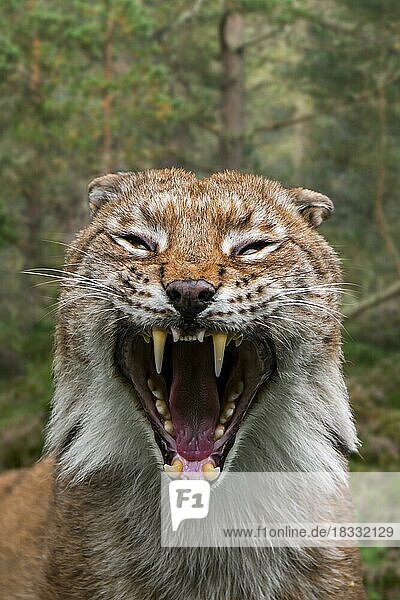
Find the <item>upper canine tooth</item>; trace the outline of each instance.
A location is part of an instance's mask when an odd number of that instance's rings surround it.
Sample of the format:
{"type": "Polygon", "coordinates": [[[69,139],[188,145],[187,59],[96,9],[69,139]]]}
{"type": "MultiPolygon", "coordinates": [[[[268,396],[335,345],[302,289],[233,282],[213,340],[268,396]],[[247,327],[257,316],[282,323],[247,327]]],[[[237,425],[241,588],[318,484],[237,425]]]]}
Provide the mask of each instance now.
{"type": "Polygon", "coordinates": [[[172,327],[171,326],[171,331],[173,339],[173,342],[177,342],[180,338],[180,334],[178,330],[172,327]]]}
{"type": "Polygon", "coordinates": [[[214,362],[215,374],[218,378],[222,369],[223,362],[226,342],[227,340],[227,334],[223,333],[212,333],[214,349],[214,362]]]}
{"type": "Polygon", "coordinates": [[[155,365],[157,373],[160,374],[162,370],[163,359],[165,344],[167,336],[167,332],[161,329],[153,328],[152,333],[153,339],[154,353],[155,365]]]}

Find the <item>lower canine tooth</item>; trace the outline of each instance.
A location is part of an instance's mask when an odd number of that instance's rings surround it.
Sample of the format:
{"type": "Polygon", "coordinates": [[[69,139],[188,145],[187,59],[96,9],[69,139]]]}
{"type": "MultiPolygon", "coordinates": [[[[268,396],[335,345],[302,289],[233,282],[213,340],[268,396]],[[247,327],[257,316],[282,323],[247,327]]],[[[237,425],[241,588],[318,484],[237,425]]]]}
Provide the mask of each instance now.
{"type": "Polygon", "coordinates": [[[160,374],[162,370],[163,359],[165,344],[167,336],[167,332],[161,329],[153,328],[152,332],[154,349],[154,353],[155,365],[157,373],[160,374]]]}
{"type": "Polygon", "coordinates": [[[227,334],[223,333],[212,333],[214,349],[214,362],[215,374],[218,378],[222,369],[223,362],[226,342],[227,340],[227,334]]]}
{"type": "Polygon", "coordinates": [[[171,420],[166,420],[164,424],[164,429],[168,432],[166,433],[172,434],[174,431],[173,425],[171,420]]]}
{"type": "Polygon", "coordinates": [[[211,463],[207,463],[207,464],[203,466],[203,469],[204,479],[208,481],[212,481],[218,478],[218,477],[220,473],[220,467],[214,467],[211,463]]]}
{"type": "Polygon", "coordinates": [[[172,463],[172,467],[177,471],[182,472],[183,470],[183,463],[177,458],[175,458],[172,463]]]}
{"type": "Polygon", "coordinates": [[[175,459],[174,459],[171,465],[165,464],[164,465],[164,470],[168,473],[179,473],[183,471],[183,463],[177,458],[175,459]]]}
{"type": "Polygon", "coordinates": [[[177,468],[176,470],[172,465],[164,464],[164,466],[163,467],[166,472],[177,472],[177,468]]]}
{"type": "Polygon", "coordinates": [[[203,472],[210,471],[211,471],[215,468],[213,463],[211,462],[204,464],[202,468],[203,472]]]}
{"type": "Polygon", "coordinates": [[[214,435],[214,441],[216,441],[219,439],[224,435],[225,429],[223,425],[218,425],[215,430],[214,435]]]}
{"type": "Polygon", "coordinates": [[[183,466],[180,460],[179,459],[175,459],[171,466],[166,464],[164,466],[164,470],[168,476],[172,479],[177,479],[183,470],[183,466]],[[180,463],[180,468],[176,463],[175,465],[176,461],[180,463]]]}

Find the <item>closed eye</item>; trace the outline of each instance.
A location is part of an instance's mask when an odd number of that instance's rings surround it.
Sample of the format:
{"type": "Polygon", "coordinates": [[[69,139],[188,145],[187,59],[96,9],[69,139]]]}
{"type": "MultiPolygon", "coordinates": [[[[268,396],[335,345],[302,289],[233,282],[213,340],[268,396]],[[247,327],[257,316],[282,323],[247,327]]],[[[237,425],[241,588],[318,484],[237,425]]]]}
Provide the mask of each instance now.
{"type": "Polygon", "coordinates": [[[150,253],[155,252],[156,248],[155,243],[149,240],[135,234],[125,234],[111,235],[112,239],[118,244],[126,250],[139,256],[145,256],[150,253]]]}
{"type": "Polygon", "coordinates": [[[256,241],[249,242],[236,247],[233,251],[234,256],[242,256],[244,257],[259,254],[266,254],[278,248],[281,244],[283,240],[277,240],[273,241],[269,240],[254,240],[256,241]]]}

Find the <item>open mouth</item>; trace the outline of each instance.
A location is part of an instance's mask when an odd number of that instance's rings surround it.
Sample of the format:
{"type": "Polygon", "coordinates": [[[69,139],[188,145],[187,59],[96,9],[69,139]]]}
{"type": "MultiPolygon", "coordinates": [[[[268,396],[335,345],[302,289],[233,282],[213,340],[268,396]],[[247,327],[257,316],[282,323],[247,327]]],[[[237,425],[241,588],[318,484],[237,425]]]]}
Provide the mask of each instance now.
{"type": "Polygon", "coordinates": [[[154,328],[151,332],[134,332],[127,330],[119,338],[116,355],[118,365],[124,376],[133,384],[154,432],[165,462],[164,469],[171,478],[198,477],[212,481],[218,477],[244,417],[261,384],[270,377],[274,369],[274,360],[271,345],[248,339],[239,332],[224,333],[197,329],[187,336],[176,329],[166,330],[154,328]]]}

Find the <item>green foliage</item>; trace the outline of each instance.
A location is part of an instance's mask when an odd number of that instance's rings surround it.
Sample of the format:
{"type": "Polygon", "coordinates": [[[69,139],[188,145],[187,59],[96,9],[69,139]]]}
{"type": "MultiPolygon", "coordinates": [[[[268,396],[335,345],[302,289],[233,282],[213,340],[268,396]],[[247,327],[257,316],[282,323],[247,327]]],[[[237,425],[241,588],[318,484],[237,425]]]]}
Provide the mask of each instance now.
{"type": "Polygon", "coordinates": [[[4,245],[12,243],[16,241],[17,237],[16,229],[17,225],[12,219],[9,214],[6,207],[0,204],[0,248],[4,245]]]}
{"type": "Polygon", "coordinates": [[[362,548],[361,551],[363,561],[367,573],[366,580],[367,594],[368,600],[396,600],[398,596],[400,577],[400,573],[398,557],[398,548],[362,548]]]}

